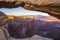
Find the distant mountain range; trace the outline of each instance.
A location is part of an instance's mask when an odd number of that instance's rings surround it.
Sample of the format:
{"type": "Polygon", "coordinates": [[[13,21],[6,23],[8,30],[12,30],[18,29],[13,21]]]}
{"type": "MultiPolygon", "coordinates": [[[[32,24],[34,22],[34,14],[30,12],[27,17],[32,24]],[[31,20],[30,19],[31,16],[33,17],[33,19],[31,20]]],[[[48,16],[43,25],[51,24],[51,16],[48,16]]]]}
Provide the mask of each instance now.
{"type": "Polygon", "coordinates": [[[42,15],[35,16],[31,15],[25,16],[16,16],[10,15],[8,16],[10,19],[14,19],[16,17],[22,19],[29,19],[29,18],[37,20],[42,20],[48,22],[56,21],[60,22],[60,20],[54,17],[50,16],[40,16],[42,15]]]}
{"type": "Polygon", "coordinates": [[[40,19],[46,21],[51,22],[52,21],[56,21],[60,22],[60,20],[54,17],[50,16],[39,16],[40,19]]]}
{"type": "Polygon", "coordinates": [[[14,38],[23,38],[32,37],[33,35],[37,35],[49,38],[53,38],[54,39],[55,38],[60,39],[60,20],[56,18],[49,16],[7,16],[11,19],[12,19],[14,20],[9,20],[9,25],[8,23],[9,28],[8,29],[11,37],[12,36],[14,38]],[[43,19],[43,20],[42,21],[42,19],[43,19]]]}

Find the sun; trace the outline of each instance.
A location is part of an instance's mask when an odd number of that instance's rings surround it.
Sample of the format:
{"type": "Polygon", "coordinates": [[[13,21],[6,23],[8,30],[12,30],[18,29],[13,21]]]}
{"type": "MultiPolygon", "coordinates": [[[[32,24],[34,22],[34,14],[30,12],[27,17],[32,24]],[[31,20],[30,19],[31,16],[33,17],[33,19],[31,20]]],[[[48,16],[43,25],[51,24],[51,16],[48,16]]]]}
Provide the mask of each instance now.
{"type": "Polygon", "coordinates": [[[7,17],[11,20],[14,20],[14,16],[9,16],[7,17]]]}

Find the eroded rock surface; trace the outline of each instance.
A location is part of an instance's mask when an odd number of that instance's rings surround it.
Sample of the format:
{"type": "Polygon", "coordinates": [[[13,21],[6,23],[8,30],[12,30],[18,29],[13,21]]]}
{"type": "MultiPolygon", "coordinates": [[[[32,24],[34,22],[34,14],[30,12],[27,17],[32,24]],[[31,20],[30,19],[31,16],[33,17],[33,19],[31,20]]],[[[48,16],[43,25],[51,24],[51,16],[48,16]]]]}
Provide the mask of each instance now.
{"type": "Polygon", "coordinates": [[[3,7],[10,8],[14,8],[15,6],[15,8],[20,6],[26,9],[33,10],[37,11],[48,12],[48,14],[56,17],[60,19],[60,0],[0,0],[0,7],[1,7],[5,8],[3,7]],[[27,4],[27,5],[26,6],[26,4],[27,4]]]}
{"type": "Polygon", "coordinates": [[[9,36],[9,34],[7,30],[8,26],[8,18],[4,13],[0,11],[0,40],[9,40],[7,39],[9,36]]]}

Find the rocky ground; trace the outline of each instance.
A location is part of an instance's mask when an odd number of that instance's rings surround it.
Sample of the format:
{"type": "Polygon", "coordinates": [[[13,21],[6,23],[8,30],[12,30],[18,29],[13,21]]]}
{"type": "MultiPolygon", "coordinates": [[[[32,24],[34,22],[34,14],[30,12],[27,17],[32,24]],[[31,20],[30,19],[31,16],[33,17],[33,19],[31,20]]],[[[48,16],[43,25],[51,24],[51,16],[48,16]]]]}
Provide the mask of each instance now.
{"type": "Polygon", "coordinates": [[[31,38],[19,39],[11,38],[11,40],[53,40],[49,38],[46,38],[36,35],[32,36],[31,38]]]}

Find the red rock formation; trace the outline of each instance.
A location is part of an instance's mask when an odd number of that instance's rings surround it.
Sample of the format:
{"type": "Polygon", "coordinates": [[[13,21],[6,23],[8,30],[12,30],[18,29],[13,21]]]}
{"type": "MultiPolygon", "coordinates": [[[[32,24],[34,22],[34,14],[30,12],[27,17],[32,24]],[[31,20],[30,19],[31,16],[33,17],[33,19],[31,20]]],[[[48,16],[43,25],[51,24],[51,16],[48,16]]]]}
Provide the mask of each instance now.
{"type": "Polygon", "coordinates": [[[0,3],[0,7],[12,8],[21,6],[25,8],[26,9],[33,10],[37,11],[48,12],[48,14],[54,16],[58,18],[60,18],[60,0],[1,0],[0,3]],[[26,4],[27,4],[27,5],[26,6],[26,4]]]}

